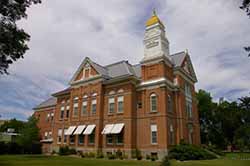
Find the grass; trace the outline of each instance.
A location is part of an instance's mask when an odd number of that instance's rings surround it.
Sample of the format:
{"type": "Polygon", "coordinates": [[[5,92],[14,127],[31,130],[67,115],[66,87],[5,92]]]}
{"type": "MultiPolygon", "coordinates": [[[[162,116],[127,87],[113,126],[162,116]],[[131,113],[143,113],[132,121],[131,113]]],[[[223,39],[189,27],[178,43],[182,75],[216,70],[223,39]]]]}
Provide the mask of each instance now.
{"type": "MultiPolygon", "coordinates": [[[[93,159],[81,158],[62,156],[64,157],[58,156],[53,156],[31,155],[0,155],[0,166],[112,166],[158,166],[159,162],[146,161],[126,160],[117,160],[97,159],[93,159]]],[[[220,159],[214,160],[189,161],[183,162],[175,161],[171,161],[172,165],[173,166],[250,166],[250,154],[245,154],[241,153],[237,154],[235,153],[231,153],[229,154],[228,154],[224,157],[220,159]],[[248,160],[240,160],[243,159],[247,159],[248,157],[248,160]],[[244,158],[241,157],[243,156],[244,158]]]]}

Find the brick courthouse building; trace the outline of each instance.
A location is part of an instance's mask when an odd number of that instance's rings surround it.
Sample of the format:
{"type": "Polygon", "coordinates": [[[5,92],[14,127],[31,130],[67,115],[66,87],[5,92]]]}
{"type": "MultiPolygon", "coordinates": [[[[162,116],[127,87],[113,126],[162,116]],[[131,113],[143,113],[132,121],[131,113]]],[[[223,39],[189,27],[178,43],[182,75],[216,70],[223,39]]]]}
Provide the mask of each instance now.
{"type": "Polygon", "coordinates": [[[67,89],[53,94],[51,98],[34,108],[36,117],[39,117],[39,124],[44,153],[54,150],[58,150],[60,146],[68,146],[80,151],[87,152],[92,151],[94,152],[101,151],[105,154],[117,151],[118,149],[130,156],[133,150],[138,149],[141,151],[143,156],[147,155],[156,155],[160,158],[167,153],[168,148],[172,145],[178,144],[183,139],[192,144],[200,144],[200,131],[194,85],[197,81],[190,57],[187,51],[177,53],[170,55],[169,50],[169,42],[165,35],[165,27],[155,13],[146,23],[146,30],[144,40],[144,56],[139,64],[133,65],[126,61],[122,61],[109,65],[103,66],[86,57],[78,68],[70,81],[70,85],[67,89]]]}

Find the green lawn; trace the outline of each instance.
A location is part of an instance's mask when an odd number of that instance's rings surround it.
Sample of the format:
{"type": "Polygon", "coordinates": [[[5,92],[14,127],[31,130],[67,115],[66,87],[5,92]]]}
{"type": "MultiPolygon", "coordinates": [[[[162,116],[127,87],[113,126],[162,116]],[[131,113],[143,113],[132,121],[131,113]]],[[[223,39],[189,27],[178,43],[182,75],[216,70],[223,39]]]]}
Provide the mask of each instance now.
{"type": "MultiPolygon", "coordinates": [[[[95,159],[90,159],[71,157],[65,157],[55,156],[51,157],[47,156],[41,156],[33,155],[35,156],[28,155],[30,156],[22,155],[0,155],[0,166],[158,166],[160,162],[145,161],[141,161],[121,160],[117,160],[95,159]]],[[[206,161],[207,160],[199,161],[189,161],[185,162],[171,161],[173,166],[250,166],[250,160],[240,160],[238,157],[241,155],[229,154],[225,157],[226,158],[216,160],[212,160],[206,161]]],[[[250,158],[250,154],[244,155],[246,154],[241,154],[246,157],[250,158]]]]}

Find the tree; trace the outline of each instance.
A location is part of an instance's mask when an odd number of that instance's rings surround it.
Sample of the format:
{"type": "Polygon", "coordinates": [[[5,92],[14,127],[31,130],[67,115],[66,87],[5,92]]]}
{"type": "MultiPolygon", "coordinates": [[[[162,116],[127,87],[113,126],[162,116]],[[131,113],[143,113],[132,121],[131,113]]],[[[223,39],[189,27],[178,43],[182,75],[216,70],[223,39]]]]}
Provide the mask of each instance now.
{"type": "MultiPolygon", "coordinates": [[[[243,0],[242,5],[239,7],[247,13],[247,17],[248,15],[250,19],[250,0],[243,0]]],[[[246,47],[243,48],[248,52],[250,52],[250,50],[250,46],[246,47]]],[[[250,53],[249,54],[248,56],[250,57],[250,53]]]]}
{"type": "Polygon", "coordinates": [[[8,128],[11,128],[15,130],[15,132],[19,133],[24,126],[24,122],[14,119],[9,120],[11,121],[7,121],[3,123],[4,124],[0,126],[0,132],[6,132],[8,128]]]}
{"type": "MultiPolygon", "coordinates": [[[[214,141],[212,137],[215,135],[219,135],[217,133],[213,133],[217,131],[216,129],[217,129],[214,125],[215,118],[214,117],[216,105],[217,104],[213,103],[211,95],[207,92],[203,90],[199,90],[199,91],[196,95],[196,96],[198,103],[198,108],[200,121],[201,143],[204,144],[208,144],[214,141]]],[[[217,138],[216,140],[218,140],[217,138]]]]}
{"type": "Polygon", "coordinates": [[[27,42],[29,41],[30,37],[23,29],[18,28],[16,23],[17,21],[22,19],[23,18],[27,18],[27,14],[26,11],[32,4],[36,4],[41,3],[41,0],[1,0],[0,3],[0,74],[8,74],[7,70],[10,64],[11,64],[15,61],[21,58],[23,58],[24,53],[28,50],[27,42]]]}
{"type": "Polygon", "coordinates": [[[37,126],[37,122],[38,120],[33,116],[31,116],[25,124],[23,128],[20,132],[20,136],[18,137],[17,138],[17,143],[22,146],[24,151],[23,153],[34,153],[32,154],[40,153],[41,151],[41,147],[39,135],[39,129],[37,126]]]}

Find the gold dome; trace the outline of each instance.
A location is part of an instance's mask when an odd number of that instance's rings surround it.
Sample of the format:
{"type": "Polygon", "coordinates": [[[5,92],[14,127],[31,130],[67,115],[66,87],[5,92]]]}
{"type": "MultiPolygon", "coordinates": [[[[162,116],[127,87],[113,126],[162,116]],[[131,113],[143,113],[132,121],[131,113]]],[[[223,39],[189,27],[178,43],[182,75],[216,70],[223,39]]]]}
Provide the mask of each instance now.
{"type": "Polygon", "coordinates": [[[147,27],[153,25],[157,23],[160,23],[164,28],[164,26],[156,14],[155,10],[154,9],[152,17],[146,22],[146,25],[147,27]]]}

